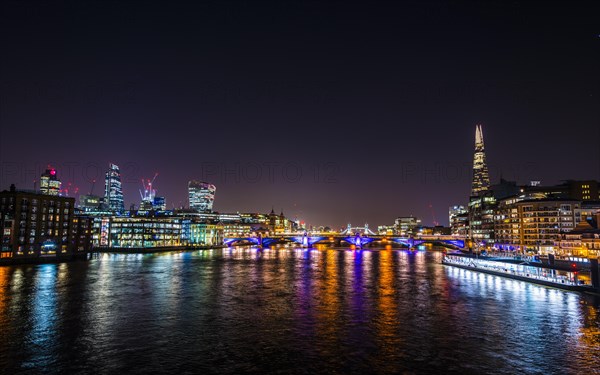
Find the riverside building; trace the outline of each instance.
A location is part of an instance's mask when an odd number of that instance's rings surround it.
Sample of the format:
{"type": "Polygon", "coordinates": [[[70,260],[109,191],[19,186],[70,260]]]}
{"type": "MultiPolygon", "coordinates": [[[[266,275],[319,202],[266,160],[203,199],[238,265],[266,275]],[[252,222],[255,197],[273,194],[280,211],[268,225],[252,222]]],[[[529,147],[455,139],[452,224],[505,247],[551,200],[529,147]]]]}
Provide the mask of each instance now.
{"type": "Polygon", "coordinates": [[[496,247],[503,250],[515,250],[523,252],[531,251],[543,254],[553,253],[555,248],[555,242],[559,240],[563,234],[570,232],[574,229],[579,220],[577,214],[580,207],[580,202],[576,200],[566,199],[540,198],[537,199],[525,196],[520,197],[513,197],[502,200],[499,204],[495,215],[494,228],[496,247]]]}
{"type": "Polygon", "coordinates": [[[13,184],[9,191],[0,191],[0,224],[2,228],[2,245],[0,253],[0,258],[12,258],[16,260],[41,260],[66,259],[87,251],[90,235],[89,226],[91,222],[86,219],[80,219],[74,216],[75,199],[56,195],[42,194],[33,191],[17,190],[13,184]]]}
{"type": "Polygon", "coordinates": [[[101,218],[99,222],[99,237],[96,238],[100,247],[113,248],[146,248],[169,247],[176,247],[182,245],[182,219],[171,217],[148,217],[144,216],[138,217],[113,216],[101,218]]]}
{"type": "Polygon", "coordinates": [[[138,250],[158,248],[169,248],[203,246],[219,246],[223,244],[223,223],[202,221],[193,218],[162,213],[158,214],[153,215],[137,214],[130,215],[94,217],[94,234],[93,239],[94,245],[106,249],[133,249],[138,250]]]}
{"type": "Polygon", "coordinates": [[[567,233],[563,233],[555,243],[555,254],[563,256],[571,256],[587,258],[600,258],[600,230],[595,222],[596,226],[595,227],[587,221],[581,221],[575,228],[575,229],[567,233]]]}

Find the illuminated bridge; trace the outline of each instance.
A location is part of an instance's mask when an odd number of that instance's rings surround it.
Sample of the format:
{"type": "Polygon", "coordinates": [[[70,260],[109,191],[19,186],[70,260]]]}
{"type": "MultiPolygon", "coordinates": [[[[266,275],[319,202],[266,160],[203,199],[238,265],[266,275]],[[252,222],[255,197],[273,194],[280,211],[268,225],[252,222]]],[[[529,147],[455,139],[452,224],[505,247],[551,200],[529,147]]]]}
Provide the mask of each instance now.
{"type": "Polygon", "coordinates": [[[308,248],[320,243],[341,246],[345,243],[362,249],[370,244],[378,244],[378,245],[395,243],[403,247],[411,249],[421,245],[430,244],[458,249],[464,249],[466,244],[463,237],[436,235],[413,237],[390,236],[378,235],[371,235],[359,233],[346,233],[342,232],[341,234],[318,233],[314,234],[306,233],[301,235],[297,234],[283,234],[271,236],[257,236],[230,238],[224,238],[224,244],[228,246],[233,246],[241,244],[253,244],[260,247],[268,247],[272,245],[286,243],[295,243],[308,248]]]}

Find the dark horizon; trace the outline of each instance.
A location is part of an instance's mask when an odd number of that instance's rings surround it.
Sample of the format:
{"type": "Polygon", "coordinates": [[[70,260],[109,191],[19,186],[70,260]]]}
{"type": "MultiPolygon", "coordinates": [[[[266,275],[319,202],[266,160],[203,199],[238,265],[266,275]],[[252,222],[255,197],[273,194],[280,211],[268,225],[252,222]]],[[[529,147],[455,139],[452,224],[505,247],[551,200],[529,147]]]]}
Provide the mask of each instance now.
{"type": "Polygon", "coordinates": [[[291,1],[283,3],[207,2],[196,4],[93,2],[86,4],[7,1],[1,5],[2,48],[0,106],[0,191],[12,184],[29,189],[48,163],[56,167],[64,186],[70,182],[87,194],[95,177],[95,195],[103,191],[103,175],[110,161],[122,167],[126,205],[139,202],[140,179],[159,174],[155,184],[159,195],[166,195],[168,208],[187,204],[187,180],[208,180],[217,186],[214,210],[221,212],[269,212],[272,208],[312,224],[339,227],[369,223],[371,227],[392,223],[395,217],[415,215],[431,226],[434,220],[447,225],[448,206],[467,203],[471,182],[471,167],[476,124],[482,124],[492,185],[502,177],[524,184],[537,179],[547,186],[567,179],[600,180],[600,73],[600,28],[595,19],[598,7],[594,2],[528,4],[517,2],[414,2],[392,3],[291,1]]]}

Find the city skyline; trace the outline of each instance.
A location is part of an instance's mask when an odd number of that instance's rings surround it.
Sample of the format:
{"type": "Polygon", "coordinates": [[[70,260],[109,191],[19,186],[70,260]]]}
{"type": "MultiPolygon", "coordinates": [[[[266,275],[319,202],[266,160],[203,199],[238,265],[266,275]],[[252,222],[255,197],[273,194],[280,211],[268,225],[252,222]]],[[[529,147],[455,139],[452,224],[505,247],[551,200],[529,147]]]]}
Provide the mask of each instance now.
{"type": "Polygon", "coordinates": [[[592,374],[600,367],[600,6],[599,0],[526,2],[521,0],[405,0],[401,1],[317,0],[89,1],[5,0],[0,3],[0,259],[0,374],[109,374],[592,374]]]}
{"type": "Polygon", "coordinates": [[[268,211],[272,206],[310,222],[344,227],[345,223],[388,223],[399,215],[416,215],[428,224],[445,221],[448,205],[465,204],[471,183],[473,125],[481,123],[485,129],[487,161],[492,185],[502,177],[524,183],[534,180],[553,185],[560,179],[600,179],[600,134],[597,113],[600,83],[594,66],[600,61],[596,23],[584,3],[566,9],[551,3],[542,9],[534,5],[496,3],[492,11],[485,5],[437,2],[369,7],[359,2],[320,5],[298,2],[289,8],[264,5],[242,10],[224,5],[180,5],[186,9],[139,7],[123,2],[117,9],[102,3],[92,13],[76,7],[56,8],[42,3],[30,8],[9,2],[6,6],[12,17],[1,24],[4,31],[26,30],[7,41],[3,70],[0,142],[0,188],[7,189],[11,182],[28,189],[49,163],[59,169],[67,184],[76,185],[81,193],[89,190],[92,178],[100,182],[105,165],[111,161],[122,167],[125,208],[137,201],[140,180],[161,172],[155,186],[169,207],[186,205],[186,182],[191,179],[207,180],[220,188],[215,211],[268,211]],[[52,17],[79,31],[68,35],[46,26],[52,17]],[[46,64],[35,63],[30,54],[46,55],[46,64]],[[501,57],[506,49],[519,58],[508,61],[501,57]],[[40,154],[50,139],[52,153],[40,154]],[[111,28],[102,27],[103,18],[114,21],[111,28]],[[239,70],[236,62],[243,58],[245,69],[239,70]],[[12,139],[28,139],[26,147],[12,139]]]}
{"type": "MultiPolygon", "coordinates": [[[[142,195],[142,191],[139,188],[139,179],[136,187],[131,178],[124,177],[124,180],[129,180],[129,183],[121,182],[121,174],[119,166],[111,162],[108,165],[108,169],[103,173],[105,178],[104,195],[94,195],[107,199],[107,207],[116,212],[122,212],[133,206],[137,209],[142,209],[143,200],[136,199],[129,196],[130,190],[137,189],[142,195]],[[128,190],[124,187],[128,185],[132,185],[128,190]],[[116,198],[113,196],[117,190],[116,198]],[[115,181],[114,176],[118,176],[115,181]]],[[[467,178],[470,179],[471,197],[481,191],[486,191],[501,179],[506,179],[507,175],[500,174],[496,179],[490,179],[488,171],[484,148],[483,129],[482,124],[476,124],[474,133],[474,150],[470,165],[468,166],[471,170],[467,178]]],[[[252,210],[235,209],[227,210],[213,209],[214,193],[215,186],[209,182],[201,182],[194,180],[189,180],[187,183],[186,195],[185,200],[179,200],[178,205],[167,197],[158,197],[167,199],[167,204],[163,201],[164,209],[177,209],[194,208],[190,204],[191,193],[190,188],[190,183],[201,184],[206,184],[213,187],[212,195],[205,204],[207,208],[197,209],[201,212],[210,212],[212,211],[224,213],[231,212],[260,212],[264,213],[269,212],[267,208],[260,208],[252,210]]],[[[429,211],[422,216],[409,212],[401,211],[387,221],[375,222],[371,222],[371,226],[387,225],[398,217],[407,217],[411,216],[419,218],[427,226],[434,226],[439,225],[450,226],[451,222],[445,217],[445,213],[442,208],[439,216],[436,215],[434,206],[428,206],[429,211]]],[[[217,179],[232,180],[238,183],[244,183],[243,179],[247,177],[248,172],[241,166],[237,169],[225,170],[224,175],[219,177],[222,172],[218,166],[207,164],[211,174],[216,174],[217,179]]],[[[64,188],[61,192],[61,195],[74,197],[79,203],[79,197],[88,194],[85,189],[81,189],[70,181],[67,184],[59,178],[56,193],[57,194],[62,182],[64,188]]],[[[34,190],[39,183],[39,188],[43,190],[45,176],[51,175],[55,179],[61,175],[61,171],[55,168],[53,164],[47,164],[43,173],[32,181],[34,190]]],[[[262,176],[267,179],[267,183],[273,183],[270,178],[277,178],[273,175],[279,166],[274,163],[266,163],[262,165],[256,164],[250,164],[252,169],[263,168],[267,171],[267,176],[262,176]]],[[[359,219],[352,222],[348,221],[344,223],[331,223],[309,222],[313,226],[328,226],[332,228],[340,229],[345,228],[347,224],[369,224],[368,220],[361,220],[359,219]]],[[[520,185],[537,184],[541,184],[543,181],[535,180],[525,180],[516,179],[513,181],[520,185]]],[[[467,194],[463,199],[457,202],[447,202],[446,209],[456,204],[467,204],[469,199],[467,194]]],[[[67,176],[74,176],[79,165],[75,164],[67,164],[69,171],[67,176]]],[[[421,176],[426,180],[429,178],[435,180],[439,179],[444,173],[441,169],[439,175],[421,176]]],[[[150,183],[150,188],[158,176],[156,172],[154,179],[145,181],[142,177],[142,186],[146,187],[144,184],[150,183]]],[[[84,173],[100,168],[94,164],[88,164],[84,173]]],[[[308,222],[304,217],[296,215],[294,216],[287,216],[292,220],[298,219],[304,222],[308,222]]],[[[96,178],[87,181],[93,190],[96,184],[96,178]]],[[[256,207],[257,205],[250,201],[250,205],[243,205],[246,207],[256,207]]],[[[283,168],[281,168],[282,174],[281,178],[287,179],[283,168]]],[[[561,179],[555,182],[573,180],[569,178],[561,179]]],[[[284,204],[277,210],[286,211],[284,204]]],[[[157,190],[152,190],[152,197],[159,191],[157,190]]],[[[307,213],[309,217],[320,212],[307,213]]],[[[244,181],[255,185],[257,181],[244,181]]],[[[294,183],[298,182],[291,179],[287,183],[294,183]]],[[[34,170],[30,170],[25,173],[32,173],[34,176],[34,170]]],[[[27,189],[27,186],[19,186],[19,188],[27,189]]],[[[222,206],[229,206],[226,201],[222,206]]],[[[36,168],[42,168],[40,163],[36,168]]],[[[220,202],[217,199],[217,208],[220,202]]],[[[271,205],[272,209],[277,206],[271,205]]],[[[97,175],[100,172],[94,171],[97,175]]],[[[0,190],[7,190],[7,187],[0,190]]]]}

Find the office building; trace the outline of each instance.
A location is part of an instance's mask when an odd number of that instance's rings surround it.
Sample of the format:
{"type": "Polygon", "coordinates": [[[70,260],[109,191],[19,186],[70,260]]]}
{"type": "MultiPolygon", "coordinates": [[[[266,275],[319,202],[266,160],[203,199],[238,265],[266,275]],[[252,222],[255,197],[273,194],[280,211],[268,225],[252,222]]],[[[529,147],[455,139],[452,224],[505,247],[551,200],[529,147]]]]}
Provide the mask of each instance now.
{"type": "Polygon", "coordinates": [[[494,242],[495,235],[494,234],[494,219],[495,211],[497,207],[497,203],[496,199],[493,195],[492,191],[487,190],[487,191],[479,193],[479,196],[471,196],[468,208],[469,236],[478,247],[484,247],[494,242]]]}
{"type": "Polygon", "coordinates": [[[212,212],[216,189],[215,185],[205,182],[197,181],[193,180],[188,182],[188,186],[189,208],[196,211],[201,212],[212,212]]]}
{"type": "Polygon", "coordinates": [[[223,245],[224,237],[224,228],[223,224],[219,223],[195,222],[191,222],[183,225],[189,225],[189,236],[186,244],[189,246],[219,246],[223,245]]]}
{"type": "Polygon", "coordinates": [[[454,216],[455,216],[467,213],[468,212],[465,206],[461,205],[455,205],[449,207],[449,222],[451,225],[454,216]]]}
{"type": "Polygon", "coordinates": [[[468,210],[465,206],[461,205],[455,205],[449,207],[449,227],[450,235],[464,237],[469,237],[469,217],[468,210]]]}
{"type": "Polygon", "coordinates": [[[396,234],[403,236],[409,236],[414,235],[417,228],[421,226],[421,220],[417,218],[412,216],[406,217],[399,217],[395,219],[394,225],[396,234]]]}
{"type": "Polygon", "coordinates": [[[116,248],[146,248],[169,247],[176,247],[182,245],[182,219],[175,217],[170,217],[136,216],[132,217],[120,216],[107,217],[97,218],[98,224],[95,230],[99,230],[99,236],[95,238],[101,247],[116,248]]]}
{"type": "Polygon", "coordinates": [[[389,236],[393,236],[395,233],[395,226],[391,225],[382,225],[377,227],[377,233],[380,235],[389,236]]]}
{"type": "Polygon", "coordinates": [[[79,207],[82,211],[87,212],[95,212],[102,211],[104,207],[104,198],[95,195],[86,195],[79,195],[79,207]]]}
{"type": "Polygon", "coordinates": [[[473,174],[471,196],[478,196],[482,193],[488,191],[490,183],[488,169],[486,161],[483,133],[481,125],[476,125],[475,144],[475,149],[473,161],[473,174]]]}
{"type": "Polygon", "coordinates": [[[163,211],[166,210],[166,198],[163,196],[156,196],[153,198],[152,209],[155,210],[159,210],[163,211]]]}
{"type": "Polygon", "coordinates": [[[124,201],[122,189],[121,175],[119,167],[116,165],[111,163],[109,166],[109,170],[106,172],[105,179],[105,199],[104,199],[108,209],[113,212],[120,213],[124,212],[124,201]]]}

